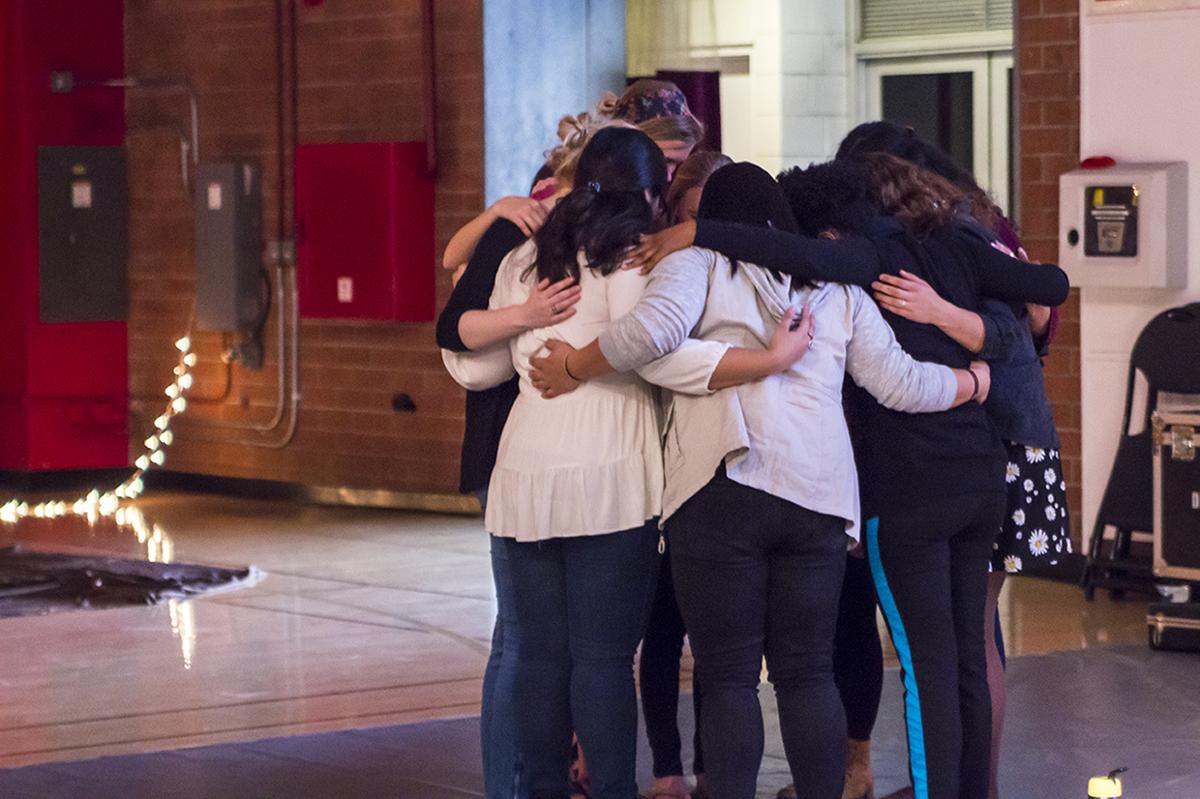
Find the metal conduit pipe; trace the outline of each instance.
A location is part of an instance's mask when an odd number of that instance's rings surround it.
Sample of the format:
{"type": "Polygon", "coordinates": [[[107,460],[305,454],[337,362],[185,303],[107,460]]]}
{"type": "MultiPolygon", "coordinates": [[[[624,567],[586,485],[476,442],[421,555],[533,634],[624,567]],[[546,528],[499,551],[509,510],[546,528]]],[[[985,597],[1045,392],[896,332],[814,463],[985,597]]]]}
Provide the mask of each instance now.
{"type": "MultiPolygon", "coordinates": [[[[287,447],[293,439],[298,427],[300,393],[298,361],[299,357],[298,334],[293,334],[292,339],[295,343],[290,349],[288,390],[288,420],[282,438],[275,440],[256,438],[241,438],[193,433],[187,434],[192,438],[207,442],[233,444],[262,448],[281,449],[287,447]]],[[[287,315],[290,325],[285,325],[298,333],[298,303],[296,299],[294,270],[285,270],[291,277],[289,290],[292,300],[287,306],[288,310],[287,315]]],[[[284,307],[280,306],[280,328],[285,327],[284,316],[284,307]]],[[[185,416],[178,419],[180,423],[189,417],[185,416]]]]}
{"type": "Polygon", "coordinates": [[[299,321],[297,288],[294,265],[285,252],[285,242],[289,240],[290,229],[287,223],[288,184],[286,179],[287,125],[289,110],[293,153],[298,137],[298,84],[297,17],[295,0],[288,1],[290,59],[285,61],[283,0],[275,0],[277,118],[277,234],[273,255],[278,315],[277,356],[277,388],[275,412],[267,424],[230,422],[182,416],[179,421],[200,428],[249,432],[263,434],[275,432],[287,415],[288,421],[281,439],[273,441],[255,437],[218,436],[188,433],[197,440],[259,447],[282,448],[291,443],[298,426],[300,396],[299,383],[299,321]],[[291,109],[287,109],[285,99],[285,70],[289,72],[291,109]]]}
{"type": "Polygon", "coordinates": [[[275,409],[271,418],[267,423],[254,423],[232,422],[215,419],[202,418],[191,415],[180,417],[177,423],[183,426],[207,427],[216,429],[235,430],[258,432],[271,432],[278,428],[286,411],[287,397],[286,389],[287,335],[284,313],[285,299],[285,274],[288,270],[284,266],[283,257],[277,257],[275,265],[276,306],[279,310],[277,329],[277,385],[275,409]]]}
{"type": "MultiPolygon", "coordinates": [[[[190,121],[190,159],[193,166],[198,165],[200,154],[198,96],[189,81],[175,78],[149,78],[126,77],[118,79],[84,80],[74,80],[68,77],[69,85],[88,87],[100,87],[186,93],[189,101],[190,121]]],[[[187,155],[181,152],[181,161],[183,165],[185,185],[190,187],[191,183],[187,171],[187,155]]]]}

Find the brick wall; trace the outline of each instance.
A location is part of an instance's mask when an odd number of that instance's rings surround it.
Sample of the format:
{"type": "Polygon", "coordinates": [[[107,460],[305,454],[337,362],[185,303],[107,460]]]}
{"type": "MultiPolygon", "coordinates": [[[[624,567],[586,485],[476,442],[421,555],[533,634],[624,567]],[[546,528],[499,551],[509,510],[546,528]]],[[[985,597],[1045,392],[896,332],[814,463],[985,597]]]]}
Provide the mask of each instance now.
{"type": "MultiPolygon", "coordinates": [[[[205,474],[425,493],[455,494],[462,425],[462,392],[445,376],[429,325],[303,321],[301,327],[300,378],[303,397],[296,436],[289,448],[271,449],[201,440],[198,428],[178,424],[180,433],[169,455],[168,468],[205,474]],[[392,395],[406,391],[419,409],[410,415],[392,411],[392,395]]],[[[126,60],[128,73],[142,78],[187,76],[200,95],[201,147],[205,158],[255,160],[262,165],[264,184],[264,235],[273,239],[276,224],[275,11],[273,0],[126,0],[126,60]]],[[[313,7],[298,2],[299,142],[422,139],[420,4],[415,0],[328,0],[313,7]]],[[[194,281],[192,215],[180,183],[177,129],[186,124],[185,99],[132,92],[128,101],[131,199],[130,320],[130,382],[134,411],[134,441],[139,446],[160,406],[175,358],[171,343],[182,333],[192,304],[194,281]]],[[[437,236],[439,253],[449,236],[483,205],[482,0],[437,0],[435,7],[440,170],[437,185],[437,236]]],[[[276,308],[266,329],[267,364],[257,373],[235,367],[228,397],[222,401],[196,401],[221,394],[224,372],[217,358],[224,344],[216,333],[195,336],[200,360],[189,416],[266,423],[274,412],[276,358],[272,347],[276,308]]],[[[444,301],[450,284],[439,269],[439,302],[444,301]]]]}
{"type": "MultiPolygon", "coordinates": [[[[1079,164],[1079,5],[1077,0],[1023,0],[1018,5],[1016,62],[1019,85],[1020,225],[1029,254],[1035,261],[1058,261],[1058,176],[1079,164]]],[[[1067,481],[1075,542],[1079,544],[1079,511],[1082,505],[1080,481],[1080,355],[1078,290],[1073,290],[1070,300],[1061,310],[1059,331],[1046,364],[1046,381],[1062,441],[1062,454],[1067,481]]]]}

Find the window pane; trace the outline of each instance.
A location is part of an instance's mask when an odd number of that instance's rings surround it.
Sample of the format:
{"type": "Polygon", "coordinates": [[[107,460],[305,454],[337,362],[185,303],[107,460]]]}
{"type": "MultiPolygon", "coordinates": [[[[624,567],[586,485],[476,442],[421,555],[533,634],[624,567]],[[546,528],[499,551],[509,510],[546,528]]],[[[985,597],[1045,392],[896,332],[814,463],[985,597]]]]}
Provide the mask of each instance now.
{"type": "Polygon", "coordinates": [[[968,72],[904,75],[883,75],[881,83],[883,119],[911,127],[922,137],[937,144],[954,158],[958,165],[974,173],[973,86],[973,73],[968,72]]]}

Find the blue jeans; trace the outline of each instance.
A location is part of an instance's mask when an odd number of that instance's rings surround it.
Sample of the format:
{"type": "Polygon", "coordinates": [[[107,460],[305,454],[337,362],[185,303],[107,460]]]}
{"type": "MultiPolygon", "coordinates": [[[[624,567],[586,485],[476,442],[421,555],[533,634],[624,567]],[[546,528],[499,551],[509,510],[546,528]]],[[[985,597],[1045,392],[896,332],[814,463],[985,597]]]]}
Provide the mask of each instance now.
{"type": "Polygon", "coordinates": [[[528,787],[522,775],[522,763],[517,744],[517,726],[514,690],[518,645],[518,638],[513,633],[512,584],[507,549],[502,539],[490,537],[491,561],[497,599],[497,616],[493,632],[492,645],[483,680],[481,711],[481,744],[483,760],[485,795],[487,799],[528,799],[528,787]],[[505,627],[511,628],[506,639],[505,627]]]}
{"type": "Polygon", "coordinates": [[[505,539],[512,581],[513,618],[504,624],[505,663],[510,659],[508,643],[515,638],[521,642],[514,656],[518,738],[532,799],[562,799],[566,794],[572,724],[587,759],[593,799],[633,799],[636,795],[637,708],[633,671],[634,654],[644,631],[659,565],[657,525],[652,524],[616,533],[526,542],[505,539]]]}

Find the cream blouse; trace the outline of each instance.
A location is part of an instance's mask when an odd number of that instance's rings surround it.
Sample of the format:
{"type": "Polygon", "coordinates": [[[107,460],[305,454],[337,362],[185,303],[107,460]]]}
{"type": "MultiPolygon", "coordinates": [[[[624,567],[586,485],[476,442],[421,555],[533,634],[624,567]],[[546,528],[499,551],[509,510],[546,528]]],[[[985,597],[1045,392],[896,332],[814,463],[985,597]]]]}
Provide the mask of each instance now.
{"type": "MultiPolygon", "coordinates": [[[[519,394],[504,429],[489,489],[484,527],[494,535],[525,541],[610,533],[639,527],[661,514],[664,482],[661,442],[661,413],[655,390],[635,373],[615,374],[587,381],[567,395],[547,400],[531,385],[529,358],[544,353],[544,342],[557,338],[579,348],[591,343],[611,322],[627,313],[640,299],[648,279],[635,271],[619,270],[605,277],[581,262],[581,297],[574,316],[555,326],[528,331],[491,348],[467,353],[442,352],[444,362],[455,381],[469,390],[482,390],[501,383],[515,372],[519,377],[519,394]]],[[[707,381],[729,345],[691,341],[667,360],[638,371],[675,390],[701,394],[708,393],[707,381]]],[[[529,242],[509,254],[499,268],[489,307],[500,308],[525,302],[537,277],[525,274],[537,255],[535,244],[529,242]]]]}

